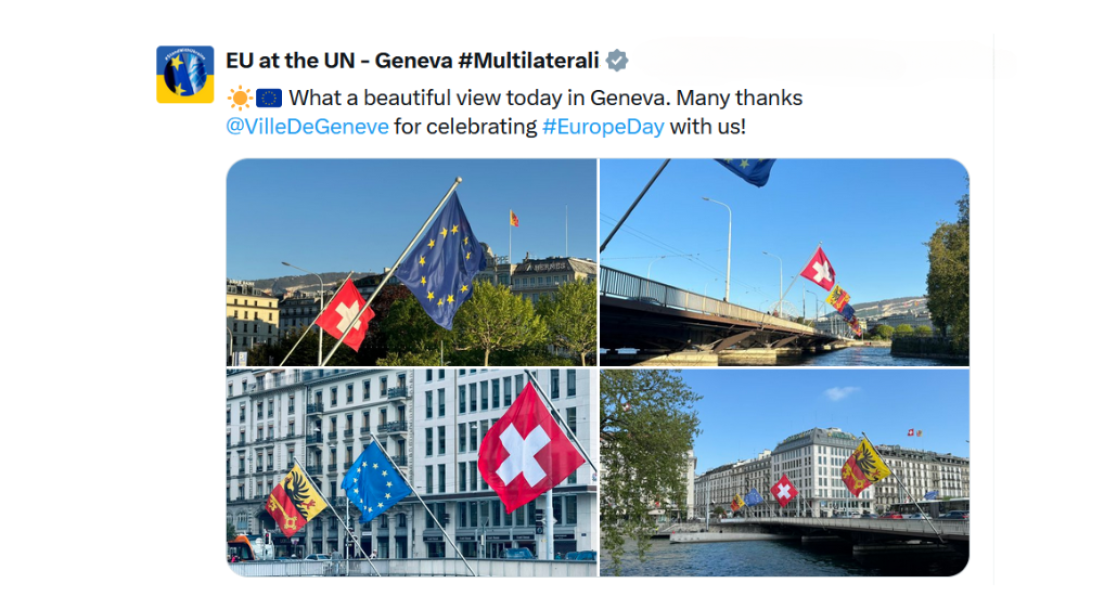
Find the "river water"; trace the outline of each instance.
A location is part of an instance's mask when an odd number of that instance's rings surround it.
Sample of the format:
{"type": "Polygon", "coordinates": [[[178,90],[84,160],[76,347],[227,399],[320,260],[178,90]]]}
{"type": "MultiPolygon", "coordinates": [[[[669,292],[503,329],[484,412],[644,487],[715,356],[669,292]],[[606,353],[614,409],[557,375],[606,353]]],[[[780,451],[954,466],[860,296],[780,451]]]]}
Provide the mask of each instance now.
{"type": "MultiPolygon", "coordinates": [[[[915,576],[948,576],[957,574],[965,568],[968,558],[966,552],[920,553],[877,553],[865,555],[853,555],[849,544],[802,545],[799,541],[758,541],[700,544],[671,544],[666,540],[653,540],[645,561],[641,563],[634,554],[630,554],[632,544],[626,544],[626,555],[621,561],[622,576],[915,576]]],[[[599,571],[603,577],[614,576],[613,567],[607,553],[603,553],[599,571]]]]}
{"type": "Polygon", "coordinates": [[[870,347],[852,347],[832,351],[778,359],[777,365],[786,366],[877,366],[896,367],[919,366],[966,366],[965,361],[953,360],[942,360],[925,358],[895,357],[891,355],[890,348],[870,347]]]}

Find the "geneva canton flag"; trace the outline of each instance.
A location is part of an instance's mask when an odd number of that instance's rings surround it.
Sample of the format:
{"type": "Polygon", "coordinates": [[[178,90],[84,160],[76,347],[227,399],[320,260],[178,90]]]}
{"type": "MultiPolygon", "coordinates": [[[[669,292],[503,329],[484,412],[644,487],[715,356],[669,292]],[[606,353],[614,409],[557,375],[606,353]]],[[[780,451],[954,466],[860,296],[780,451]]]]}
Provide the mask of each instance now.
{"type": "Polygon", "coordinates": [[[482,247],[473,234],[455,191],[429,229],[396,271],[396,277],[407,286],[434,322],[448,330],[452,330],[453,318],[459,308],[472,294],[472,279],[486,267],[486,259],[482,247]]]}
{"type": "Polygon", "coordinates": [[[361,512],[360,522],[365,523],[373,519],[412,492],[400,476],[376,443],[371,443],[354,463],[343,479],[341,488],[346,491],[348,498],[361,512]]]}

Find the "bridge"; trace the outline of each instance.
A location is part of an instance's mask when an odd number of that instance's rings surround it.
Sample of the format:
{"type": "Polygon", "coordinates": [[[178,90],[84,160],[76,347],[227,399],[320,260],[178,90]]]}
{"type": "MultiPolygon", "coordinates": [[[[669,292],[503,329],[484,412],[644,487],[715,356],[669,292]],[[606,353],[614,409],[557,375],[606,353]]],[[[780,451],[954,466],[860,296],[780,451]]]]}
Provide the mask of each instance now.
{"type": "Polygon", "coordinates": [[[953,549],[968,550],[970,528],[968,520],[941,520],[845,518],[762,517],[758,518],[726,519],[711,525],[709,532],[673,534],[670,538],[672,544],[683,544],[742,541],[761,539],[798,539],[805,544],[833,542],[853,545],[853,553],[953,549]]]}
{"type": "Polygon", "coordinates": [[[247,577],[302,577],[343,576],[358,577],[380,576],[469,577],[475,572],[482,577],[597,577],[596,561],[469,559],[469,568],[460,558],[444,558],[439,559],[374,559],[372,563],[364,559],[336,560],[291,560],[247,561],[230,564],[230,569],[239,575],[247,577]]]}
{"type": "Polygon", "coordinates": [[[601,267],[599,282],[600,306],[600,345],[606,352],[602,357],[603,364],[715,364],[731,355],[728,364],[774,364],[778,356],[845,348],[847,340],[808,326],[607,267],[601,267]],[[621,349],[636,350],[635,354],[620,354],[621,349]]]}

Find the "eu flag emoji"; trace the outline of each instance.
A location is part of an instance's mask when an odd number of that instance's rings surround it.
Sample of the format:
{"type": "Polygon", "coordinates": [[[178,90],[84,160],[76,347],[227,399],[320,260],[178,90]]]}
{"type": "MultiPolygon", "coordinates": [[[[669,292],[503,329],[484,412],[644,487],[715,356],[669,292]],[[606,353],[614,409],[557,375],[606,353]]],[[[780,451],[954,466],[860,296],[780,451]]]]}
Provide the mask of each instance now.
{"type": "Polygon", "coordinates": [[[215,75],[214,49],[210,46],[159,46],[157,50],[156,65],[157,102],[162,103],[213,103],[214,99],[215,75]]]}
{"type": "Polygon", "coordinates": [[[481,245],[474,236],[455,190],[438,216],[397,270],[396,277],[407,286],[434,322],[448,330],[452,330],[454,316],[463,303],[472,295],[472,279],[486,268],[486,258],[481,245]]]}
{"type": "Polygon", "coordinates": [[[282,107],[282,89],[257,89],[255,95],[256,107],[261,108],[275,108],[282,107]]]}
{"type": "Polygon", "coordinates": [[[397,472],[375,441],[365,449],[346,474],[341,485],[351,503],[361,511],[360,523],[367,523],[390,508],[397,502],[412,492],[397,472]]]}

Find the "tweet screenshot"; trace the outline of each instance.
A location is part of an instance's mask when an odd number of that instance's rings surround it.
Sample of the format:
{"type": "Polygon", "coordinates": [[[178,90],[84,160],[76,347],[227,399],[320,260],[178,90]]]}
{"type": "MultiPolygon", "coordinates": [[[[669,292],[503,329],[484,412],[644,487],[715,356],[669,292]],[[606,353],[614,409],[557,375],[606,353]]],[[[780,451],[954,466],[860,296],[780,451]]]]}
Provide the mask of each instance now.
{"type": "MultiPolygon", "coordinates": [[[[231,24],[187,35],[176,29],[144,49],[156,88],[143,110],[163,128],[141,131],[150,190],[180,204],[147,238],[194,272],[173,282],[203,292],[204,301],[174,322],[197,370],[164,370],[205,399],[179,415],[197,429],[190,445],[172,448],[191,468],[195,522],[170,530],[189,551],[198,582],[215,590],[376,589],[378,579],[397,591],[431,584],[478,594],[506,584],[558,595],[572,588],[667,593],[691,584],[721,590],[833,589],[973,590],[993,577],[993,412],[988,278],[970,274],[991,267],[993,42],[983,34],[857,36],[832,34],[610,35],[595,28],[570,37],[457,30],[439,22],[428,35],[332,35],[324,30],[236,35],[231,24]],[[219,274],[226,278],[225,312],[218,312],[219,274]]],[[[404,13],[387,8],[375,26],[389,29],[404,13]]],[[[371,7],[344,18],[372,19],[371,7]]]]}

